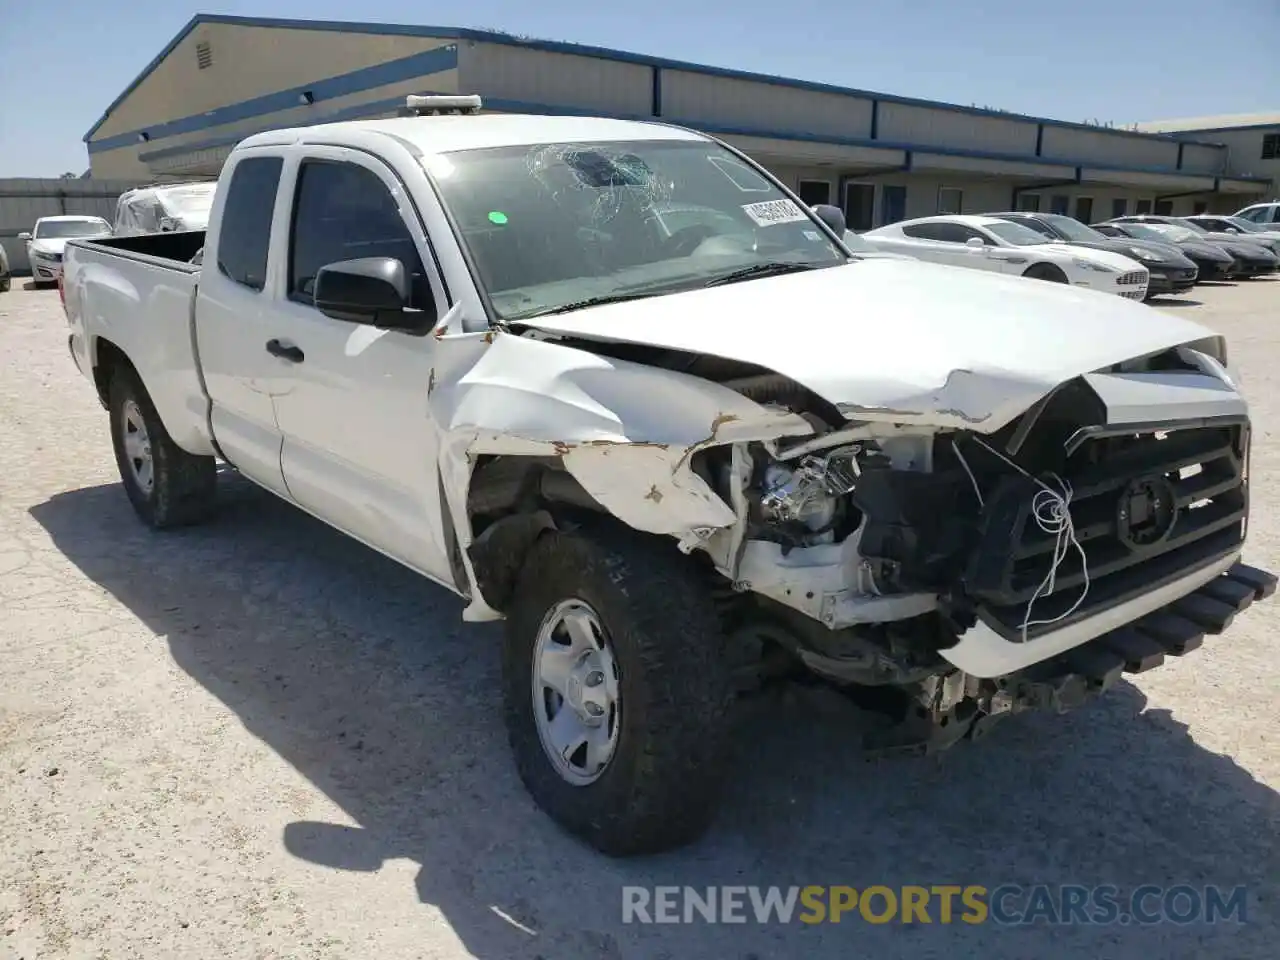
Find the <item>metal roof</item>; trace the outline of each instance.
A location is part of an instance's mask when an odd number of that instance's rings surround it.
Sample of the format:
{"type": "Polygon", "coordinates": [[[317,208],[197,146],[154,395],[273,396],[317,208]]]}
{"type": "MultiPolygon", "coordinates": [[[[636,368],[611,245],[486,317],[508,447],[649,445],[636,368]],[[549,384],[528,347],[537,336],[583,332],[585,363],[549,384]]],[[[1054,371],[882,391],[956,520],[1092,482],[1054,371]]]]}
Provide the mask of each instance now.
{"type": "Polygon", "coordinates": [[[1280,126],[1280,112],[1266,112],[1262,113],[1234,114],[1144,122],[1135,125],[1140,132],[1159,133],[1170,133],[1187,132],[1192,133],[1223,132],[1232,130],[1274,126],[1280,126]]]}
{"type": "Polygon", "coordinates": [[[111,114],[190,33],[202,23],[221,24],[254,28],[275,28],[379,35],[420,36],[457,40],[471,40],[543,51],[583,56],[739,79],[794,88],[862,97],[887,102],[941,109],[972,115],[1035,123],[1121,136],[1183,140],[1172,135],[1103,127],[1030,115],[971,107],[952,103],[880,93],[873,91],[693,63],[594,46],[563,42],[534,40],[499,32],[456,27],[385,23],[330,21],[234,16],[197,13],[107,108],[83,137],[87,143],[111,114]]]}

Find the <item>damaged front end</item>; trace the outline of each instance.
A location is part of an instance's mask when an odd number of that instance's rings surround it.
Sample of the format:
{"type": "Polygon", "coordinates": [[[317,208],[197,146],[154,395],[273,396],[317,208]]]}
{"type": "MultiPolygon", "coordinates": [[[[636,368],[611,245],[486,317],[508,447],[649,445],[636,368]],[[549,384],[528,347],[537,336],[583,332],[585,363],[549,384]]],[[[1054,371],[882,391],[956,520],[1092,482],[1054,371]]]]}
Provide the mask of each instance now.
{"type": "MultiPolygon", "coordinates": [[[[1223,630],[1238,611],[1274,593],[1276,577],[1240,563],[1248,519],[1249,418],[1214,340],[1176,347],[1071,378],[1043,394],[1019,415],[996,418],[939,401],[937,415],[836,404],[790,378],[739,361],[633,344],[500,336],[509,352],[541,351],[564,368],[553,392],[576,397],[576,410],[628,410],[613,433],[551,440],[516,429],[484,436],[466,430],[469,485],[463,516],[475,536],[467,545],[467,566],[481,599],[499,613],[510,582],[520,547],[565,509],[609,514],[634,528],[673,537],[681,550],[705,559],[734,657],[750,682],[793,664],[859,698],[878,690],[900,722],[867,744],[874,751],[929,751],[984,731],[997,719],[1029,708],[1064,710],[1108,688],[1124,672],[1141,672],[1223,630]],[[618,403],[628,376],[649,387],[618,403]],[[607,366],[609,379],[588,375],[595,363],[607,366]]],[[[965,387],[980,396],[981,377],[966,370],[965,387]]]]}

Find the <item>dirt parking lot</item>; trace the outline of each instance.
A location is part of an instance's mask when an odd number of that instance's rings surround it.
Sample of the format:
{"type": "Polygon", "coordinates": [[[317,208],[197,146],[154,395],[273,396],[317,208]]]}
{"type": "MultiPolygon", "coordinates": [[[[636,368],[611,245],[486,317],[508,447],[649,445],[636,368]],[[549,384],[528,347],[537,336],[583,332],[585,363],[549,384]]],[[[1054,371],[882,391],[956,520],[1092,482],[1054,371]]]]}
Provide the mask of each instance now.
{"type": "MultiPolygon", "coordinates": [[[[710,836],[692,849],[655,859],[608,862],[562,835],[530,802],[510,765],[500,714],[495,627],[462,626],[456,599],[241,481],[228,481],[221,520],[203,528],[156,537],[138,525],[117,482],[104,413],[68,357],[58,293],[17,286],[0,300],[0,941],[0,955],[17,958],[398,958],[746,960],[974,956],[992,958],[1275,958],[1280,935],[1280,751],[1275,734],[1280,695],[1280,598],[1247,611],[1229,633],[1065,718],[1024,717],[939,759],[864,762],[845,727],[807,705],[778,705],[745,730],[735,786],[710,836]],[[831,925],[623,925],[622,885],[983,884],[1247,885],[1246,923],[1043,927],[870,924],[855,916],[831,925]]],[[[1280,279],[1204,287],[1160,307],[1205,322],[1228,336],[1255,411],[1253,514],[1247,560],[1280,570],[1280,352],[1280,279]]]]}

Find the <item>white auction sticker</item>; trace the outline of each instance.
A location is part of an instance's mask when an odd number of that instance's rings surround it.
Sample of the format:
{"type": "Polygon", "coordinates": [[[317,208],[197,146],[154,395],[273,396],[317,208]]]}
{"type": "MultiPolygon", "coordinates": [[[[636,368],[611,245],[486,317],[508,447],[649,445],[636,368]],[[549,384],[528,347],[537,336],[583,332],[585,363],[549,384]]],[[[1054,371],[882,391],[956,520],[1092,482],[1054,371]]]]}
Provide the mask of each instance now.
{"type": "Polygon", "coordinates": [[[807,221],[808,217],[794,202],[788,199],[781,199],[743,205],[741,209],[759,226],[769,226],[783,223],[807,221]]]}

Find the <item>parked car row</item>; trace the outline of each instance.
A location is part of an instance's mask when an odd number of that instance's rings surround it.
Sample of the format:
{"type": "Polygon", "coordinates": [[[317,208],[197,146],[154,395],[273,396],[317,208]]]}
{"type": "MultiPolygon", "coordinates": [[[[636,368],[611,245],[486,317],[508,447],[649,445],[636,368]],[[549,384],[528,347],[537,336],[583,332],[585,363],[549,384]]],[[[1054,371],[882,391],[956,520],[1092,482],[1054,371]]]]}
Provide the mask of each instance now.
{"type": "MultiPolygon", "coordinates": [[[[67,240],[74,238],[96,238],[108,236],[126,236],[185,231],[201,231],[206,229],[217,183],[204,181],[140,187],[127,191],[117,200],[114,224],[101,217],[86,215],[57,215],[38,218],[31,231],[19,233],[17,238],[25,243],[34,283],[38,286],[56,285],[62,272],[63,253],[67,240]]],[[[10,283],[10,268],[0,247],[0,292],[7,290],[10,283]]]]}
{"type": "Polygon", "coordinates": [[[1181,294],[1199,282],[1259,276],[1280,271],[1280,222],[1275,229],[1243,217],[1202,214],[1190,217],[1147,215],[1124,216],[1090,226],[1066,215],[1022,211],[966,215],[939,215],[897,222],[857,235],[857,246],[881,253],[911,256],[923,260],[1068,284],[1141,301],[1165,294],[1181,294]]]}

